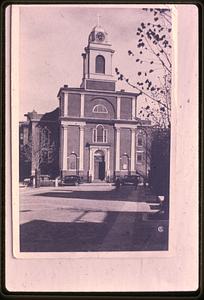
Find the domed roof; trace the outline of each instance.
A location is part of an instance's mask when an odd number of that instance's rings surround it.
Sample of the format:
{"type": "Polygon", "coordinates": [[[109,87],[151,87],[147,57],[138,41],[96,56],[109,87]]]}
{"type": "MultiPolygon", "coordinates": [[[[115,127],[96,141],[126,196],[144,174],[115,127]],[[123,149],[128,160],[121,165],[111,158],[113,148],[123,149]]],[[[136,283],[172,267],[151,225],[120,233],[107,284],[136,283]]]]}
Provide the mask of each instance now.
{"type": "Polygon", "coordinates": [[[89,42],[103,43],[107,43],[107,38],[108,34],[107,33],[101,25],[97,25],[95,26],[94,26],[90,34],[89,35],[89,42]]]}
{"type": "Polygon", "coordinates": [[[94,31],[98,31],[96,32],[100,31],[105,32],[105,31],[102,27],[101,25],[97,25],[93,27],[92,32],[94,31]]]}

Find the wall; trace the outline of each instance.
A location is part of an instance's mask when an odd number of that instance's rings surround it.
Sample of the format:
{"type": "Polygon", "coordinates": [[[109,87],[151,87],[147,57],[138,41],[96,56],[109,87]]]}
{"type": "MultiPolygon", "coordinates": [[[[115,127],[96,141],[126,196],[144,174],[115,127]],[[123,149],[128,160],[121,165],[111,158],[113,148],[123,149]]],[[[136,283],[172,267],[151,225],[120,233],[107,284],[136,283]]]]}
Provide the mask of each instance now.
{"type": "Polygon", "coordinates": [[[109,96],[103,97],[99,95],[95,94],[97,95],[85,95],[85,117],[95,117],[99,118],[112,119],[116,118],[116,97],[109,96]],[[102,104],[107,108],[108,112],[108,114],[106,114],[92,113],[93,107],[97,104],[102,104]]]}
{"type": "Polygon", "coordinates": [[[130,98],[121,97],[121,111],[120,113],[121,119],[130,119],[131,121],[132,115],[132,99],[130,98]]]}
{"type": "MultiPolygon", "coordinates": [[[[102,90],[111,91],[115,91],[115,82],[113,81],[111,82],[107,81],[103,81],[99,82],[101,81],[91,80],[86,80],[86,88],[89,89],[95,90],[99,90],[104,91],[102,90]]],[[[102,78],[102,75],[101,76],[102,78]]]]}
{"type": "Polygon", "coordinates": [[[81,96],[80,94],[76,94],[70,93],[72,94],[68,94],[68,116],[79,117],[80,115],[81,96]]]}

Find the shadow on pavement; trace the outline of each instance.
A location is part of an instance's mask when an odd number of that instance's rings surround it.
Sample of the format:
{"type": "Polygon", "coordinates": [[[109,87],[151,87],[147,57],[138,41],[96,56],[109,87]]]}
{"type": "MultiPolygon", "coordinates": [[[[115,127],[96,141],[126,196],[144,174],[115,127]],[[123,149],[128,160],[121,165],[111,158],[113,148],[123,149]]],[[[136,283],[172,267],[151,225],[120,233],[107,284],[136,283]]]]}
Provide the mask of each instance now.
{"type": "Polygon", "coordinates": [[[36,220],[20,225],[20,252],[73,252],[100,251],[143,251],[168,250],[168,224],[165,224],[163,233],[158,231],[158,221],[144,222],[141,213],[128,213],[108,212],[104,221],[100,223],[88,222],[74,222],[70,223],[66,222],[51,222],[40,220],[36,220]]]}
{"type": "Polygon", "coordinates": [[[53,198],[76,198],[80,199],[101,200],[110,200],[125,201],[125,200],[137,202],[157,202],[156,197],[149,194],[147,196],[144,190],[145,189],[139,188],[135,191],[134,187],[128,186],[124,186],[117,190],[116,189],[109,191],[89,191],[67,190],[63,190],[53,191],[41,193],[34,194],[33,196],[41,196],[53,198]]]}

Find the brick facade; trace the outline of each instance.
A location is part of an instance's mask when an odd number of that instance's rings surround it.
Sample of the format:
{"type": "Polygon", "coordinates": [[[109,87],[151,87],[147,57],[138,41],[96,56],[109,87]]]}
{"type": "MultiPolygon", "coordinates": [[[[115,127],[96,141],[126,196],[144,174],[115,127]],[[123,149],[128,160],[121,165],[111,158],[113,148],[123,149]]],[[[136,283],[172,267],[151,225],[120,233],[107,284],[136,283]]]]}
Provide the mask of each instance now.
{"type": "MultiPolygon", "coordinates": [[[[145,177],[149,167],[149,159],[147,153],[147,141],[149,134],[147,132],[150,125],[149,121],[143,121],[137,118],[137,100],[138,94],[128,92],[115,90],[115,81],[112,72],[112,56],[114,52],[107,40],[107,33],[105,40],[101,41],[97,40],[97,32],[103,30],[102,28],[94,27],[90,35],[88,44],[83,55],[83,73],[82,82],[79,88],[71,88],[65,85],[58,91],[59,107],[55,113],[53,112],[40,117],[35,116],[29,117],[29,125],[25,128],[30,128],[29,132],[36,141],[36,146],[39,142],[39,124],[46,126],[49,130],[51,139],[56,141],[55,154],[55,175],[73,175],[77,174],[87,181],[95,181],[100,180],[109,181],[113,180],[118,176],[140,173],[145,177]],[[103,65],[102,67],[96,65],[100,60],[103,65]],[[142,128],[144,132],[141,140],[142,128]]],[[[32,172],[34,162],[32,161],[31,173],[32,172]]],[[[48,172],[52,171],[47,167],[48,172]]]]}
{"type": "MultiPolygon", "coordinates": [[[[97,40],[97,33],[101,28],[94,27],[90,35],[88,44],[83,55],[83,76],[80,88],[69,88],[67,85],[60,88],[58,96],[62,113],[60,117],[60,124],[64,137],[68,141],[61,140],[60,151],[63,157],[60,166],[61,174],[71,174],[66,162],[69,157],[71,151],[76,155],[77,161],[78,174],[86,180],[90,181],[101,180],[110,180],[118,176],[123,176],[127,174],[135,174],[139,170],[145,175],[147,172],[147,160],[144,159],[144,146],[138,145],[137,139],[138,135],[138,126],[141,126],[141,121],[136,116],[137,100],[138,94],[115,90],[115,81],[112,74],[112,56],[114,51],[106,40],[102,41],[97,40]],[[97,67],[97,56],[100,56],[101,63],[106,65],[97,67]],[[96,70],[101,70],[100,73],[96,70]]],[[[77,173],[77,170],[73,170],[72,173],[77,173]]]]}

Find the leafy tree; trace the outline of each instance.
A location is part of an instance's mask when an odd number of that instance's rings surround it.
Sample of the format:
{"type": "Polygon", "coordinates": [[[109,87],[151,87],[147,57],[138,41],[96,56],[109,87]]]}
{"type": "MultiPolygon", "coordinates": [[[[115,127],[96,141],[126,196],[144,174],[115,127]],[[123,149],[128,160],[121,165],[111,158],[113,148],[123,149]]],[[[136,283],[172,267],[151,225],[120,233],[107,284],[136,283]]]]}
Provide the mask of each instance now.
{"type": "Polygon", "coordinates": [[[171,14],[169,9],[150,8],[144,8],[147,14],[148,21],[141,23],[136,32],[136,50],[128,50],[128,54],[137,65],[136,81],[129,78],[117,68],[115,70],[119,80],[126,81],[127,84],[138,91],[145,97],[145,104],[141,109],[138,115],[140,117],[144,117],[150,119],[157,127],[164,128],[170,128],[171,96],[171,75],[172,71],[171,54],[171,14]]]}

